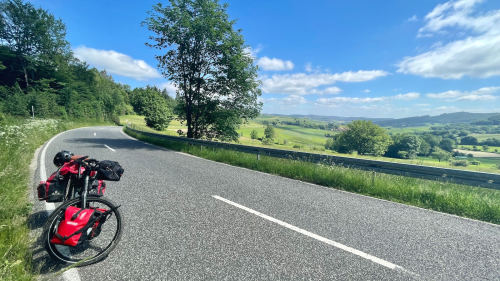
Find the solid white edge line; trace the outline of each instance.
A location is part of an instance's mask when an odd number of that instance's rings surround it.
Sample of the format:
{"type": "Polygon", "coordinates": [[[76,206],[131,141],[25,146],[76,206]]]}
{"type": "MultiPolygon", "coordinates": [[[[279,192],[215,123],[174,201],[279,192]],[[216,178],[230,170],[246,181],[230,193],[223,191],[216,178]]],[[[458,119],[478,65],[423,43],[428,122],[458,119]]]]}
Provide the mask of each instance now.
{"type": "Polygon", "coordinates": [[[63,272],[62,275],[63,279],[66,281],[81,281],[81,279],[77,269],[76,268],[72,268],[68,270],[63,272]]]}
{"type": "MultiPolygon", "coordinates": [[[[40,166],[39,164],[40,169],[39,172],[41,181],[47,180],[47,176],[45,164],[45,159],[47,147],[51,144],[54,139],[61,135],[65,133],[76,129],[72,129],[72,130],[65,131],[58,134],[51,138],[44,146],[40,155],[40,166]]],[[[77,269],[76,268],[72,268],[68,270],[64,272],[63,271],[62,278],[66,281],[81,281],[81,279],[77,269]]],[[[45,207],[46,211],[50,214],[55,208],[55,204],[53,203],[49,203],[45,201],[45,207]]],[[[82,128],[77,128],[77,129],[81,129],[82,128]]]]}
{"type": "Polygon", "coordinates": [[[104,146],[113,152],[117,151],[116,150],[112,148],[105,144],[104,145],[104,146]]]}
{"type": "Polygon", "coordinates": [[[387,261],[342,244],[321,236],[279,220],[259,212],[229,200],[216,195],[211,196],[216,199],[241,209],[265,219],[287,228],[312,238],[356,255],[388,268],[393,269],[397,269],[404,270],[402,267],[387,261]]]}

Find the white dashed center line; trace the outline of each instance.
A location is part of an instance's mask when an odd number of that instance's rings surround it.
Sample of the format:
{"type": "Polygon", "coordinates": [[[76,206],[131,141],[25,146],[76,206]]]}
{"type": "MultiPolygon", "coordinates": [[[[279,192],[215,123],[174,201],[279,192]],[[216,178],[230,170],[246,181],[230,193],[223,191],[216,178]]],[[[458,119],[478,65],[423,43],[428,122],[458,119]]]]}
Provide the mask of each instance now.
{"type": "Polygon", "coordinates": [[[114,152],[116,151],[116,150],[112,148],[105,144],[104,145],[105,147],[114,152]]]}
{"type": "Polygon", "coordinates": [[[216,195],[211,196],[216,199],[241,209],[265,219],[292,230],[325,243],[353,254],[366,259],[383,266],[391,269],[396,270],[396,269],[406,271],[402,267],[387,261],[358,250],[342,244],[321,236],[300,228],[287,223],[254,210],[229,200],[216,195]]]}

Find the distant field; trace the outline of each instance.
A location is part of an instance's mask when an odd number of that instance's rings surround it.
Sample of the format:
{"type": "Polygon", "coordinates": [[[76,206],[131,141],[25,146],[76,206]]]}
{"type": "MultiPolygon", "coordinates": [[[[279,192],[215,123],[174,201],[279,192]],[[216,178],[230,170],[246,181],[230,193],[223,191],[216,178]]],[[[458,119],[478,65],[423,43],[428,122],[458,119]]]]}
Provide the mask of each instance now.
{"type": "MultiPolygon", "coordinates": [[[[333,133],[325,130],[307,128],[291,125],[282,125],[275,128],[277,136],[273,145],[263,145],[261,141],[257,140],[251,140],[250,135],[251,131],[255,129],[259,138],[264,135],[265,126],[259,122],[266,121],[270,122],[284,119],[275,117],[273,121],[271,118],[260,117],[241,126],[238,131],[241,135],[239,139],[240,144],[289,150],[293,150],[359,158],[411,164],[451,168],[479,171],[499,173],[500,158],[472,158],[467,160],[479,160],[481,165],[470,165],[466,167],[461,167],[451,166],[449,162],[445,161],[441,162],[430,157],[420,157],[411,160],[369,156],[350,154],[342,154],[327,150],[323,147],[326,141],[325,133],[333,133]]],[[[174,119],[166,130],[159,132],[145,126],[144,118],[142,116],[130,115],[120,116],[121,123],[125,124],[129,123],[142,130],[161,134],[178,136],[177,129],[185,130],[187,128],[174,119]]],[[[390,130],[394,133],[411,132],[409,128],[390,130]]],[[[416,127],[422,130],[426,127],[416,127]]]]}
{"type": "MultiPolygon", "coordinates": [[[[481,151],[495,153],[500,153],[500,147],[496,146],[488,146],[487,150],[484,150],[482,145],[476,145],[476,147],[477,151],[481,151]]],[[[458,148],[461,149],[474,151],[474,146],[472,145],[459,145],[458,148]]]]}
{"type": "Polygon", "coordinates": [[[470,135],[478,139],[479,142],[483,141],[489,138],[493,138],[500,139],[500,134],[472,134],[470,135]]]}
{"type": "Polygon", "coordinates": [[[430,127],[431,126],[420,126],[416,127],[409,127],[403,128],[387,127],[383,127],[391,134],[404,134],[406,133],[411,134],[409,133],[424,132],[429,131],[430,127]]]}

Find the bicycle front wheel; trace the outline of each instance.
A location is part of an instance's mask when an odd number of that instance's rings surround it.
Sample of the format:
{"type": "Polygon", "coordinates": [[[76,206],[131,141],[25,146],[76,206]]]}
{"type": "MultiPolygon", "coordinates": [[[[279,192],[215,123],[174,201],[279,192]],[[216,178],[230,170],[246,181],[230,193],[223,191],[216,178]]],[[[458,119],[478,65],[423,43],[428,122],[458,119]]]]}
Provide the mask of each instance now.
{"type": "Polygon", "coordinates": [[[102,197],[87,197],[87,204],[86,208],[98,208],[112,211],[103,224],[89,228],[87,235],[85,235],[85,239],[76,246],[69,246],[51,243],[50,241],[54,236],[60,223],[64,218],[66,208],[70,206],[81,207],[81,198],[77,198],[63,203],[50,215],[44,227],[43,236],[45,247],[50,256],[65,263],[76,264],[76,266],[83,266],[97,262],[105,258],[116,246],[121,236],[122,222],[120,212],[112,202],[102,197]]]}

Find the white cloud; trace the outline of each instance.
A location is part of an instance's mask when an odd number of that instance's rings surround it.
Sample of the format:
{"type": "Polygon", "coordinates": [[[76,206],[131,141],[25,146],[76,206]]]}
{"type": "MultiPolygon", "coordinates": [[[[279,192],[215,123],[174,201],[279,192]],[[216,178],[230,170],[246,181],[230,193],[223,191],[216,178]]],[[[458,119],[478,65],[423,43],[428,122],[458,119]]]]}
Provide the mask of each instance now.
{"type": "Polygon", "coordinates": [[[365,89],[361,92],[368,93],[372,92],[371,91],[370,89],[365,89]]]}
{"type": "Polygon", "coordinates": [[[337,94],[343,91],[339,88],[334,86],[335,87],[331,87],[325,88],[326,89],[322,90],[322,94],[337,94]]]}
{"type": "Polygon", "coordinates": [[[333,97],[331,98],[320,98],[316,100],[316,103],[323,105],[333,105],[349,103],[350,104],[356,104],[369,103],[380,102],[386,100],[386,97],[365,98],[353,97],[333,97]]]}
{"type": "Polygon", "coordinates": [[[244,47],[244,52],[249,56],[255,59],[257,59],[256,58],[258,54],[263,48],[261,45],[259,45],[255,48],[253,48],[249,46],[245,48],[244,47]]]}
{"type": "Polygon", "coordinates": [[[483,101],[494,100],[498,98],[496,95],[500,92],[500,87],[485,87],[472,91],[467,91],[451,90],[443,92],[437,93],[430,93],[425,96],[435,99],[441,99],[449,101],[483,101]]]}
{"type": "Polygon", "coordinates": [[[408,92],[410,93],[403,94],[399,94],[395,96],[394,95],[394,99],[401,100],[412,100],[416,99],[420,97],[420,93],[414,92],[408,92]]]}
{"type": "Polygon", "coordinates": [[[282,99],[282,102],[285,104],[303,104],[307,103],[307,101],[303,96],[295,95],[291,95],[287,97],[282,99]]]}
{"type": "Polygon", "coordinates": [[[418,21],[418,17],[415,15],[414,15],[406,20],[409,22],[413,22],[418,21]]]}
{"type": "Polygon", "coordinates": [[[264,70],[269,71],[274,71],[291,70],[295,67],[292,61],[287,61],[276,58],[263,57],[257,60],[257,62],[258,66],[264,70]]]}
{"type": "MultiPolygon", "coordinates": [[[[356,72],[349,71],[347,72],[331,74],[329,73],[314,73],[308,74],[304,73],[288,74],[266,76],[262,77],[263,87],[263,92],[266,93],[291,94],[301,95],[322,93],[322,90],[318,89],[319,87],[331,85],[337,82],[362,82],[371,80],[388,75],[387,72],[380,70],[361,70],[356,72]]],[[[340,89],[331,86],[328,91],[338,93],[340,89]]]]}
{"type": "Polygon", "coordinates": [[[446,28],[453,27],[458,27],[473,30],[480,33],[488,32],[497,25],[500,18],[500,15],[498,10],[483,14],[477,15],[478,16],[473,15],[475,6],[479,3],[483,2],[483,0],[459,0],[457,1],[450,1],[437,5],[430,13],[425,16],[426,25],[419,29],[419,36],[432,36],[434,33],[442,31],[446,28]]]}
{"type": "Polygon", "coordinates": [[[466,76],[485,78],[500,75],[500,34],[494,36],[490,35],[486,35],[477,37],[470,37],[466,39],[453,42],[433,50],[414,57],[406,57],[399,65],[398,72],[408,73],[425,77],[436,77],[446,79],[459,79],[466,76]]]}
{"type": "Polygon", "coordinates": [[[448,29],[452,28],[453,34],[460,34],[465,31],[469,33],[467,38],[432,47],[430,51],[411,57],[404,58],[398,65],[398,72],[408,73],[425,77],[436,77],[446,79],[459,79],[465,76],[485,78],[500,75],[500,10],[495,10],[480,14],[475,13],[475,5],[483,0],[461,0],[446,2],[435,7],[425,18],[426,24],[419,30],[418,37],[444,33],[448,29]]]}
{"type": "Polygon", "coordinates": [[[166,82],[161,84],[158,86],[160,89],[165,89],[170,96],[175,97],[176,95],[177,87],[172,83],[170,82],[166,82]]]}
{"type": "Polygon", "coordinates": [[[261,102],[268,103],[276,103],[280,105],[296,106],[308,103],[307,98],[306,100],[303,96],[297,95],[289,95],[289,96],[282,98],[262,98],[261,102]]]}
{"type": "Polygon", "coordinates": [[[434,108],[434,110],[432,111],[437,112],[443,113],[446,112],[455,112],[459,110],[460,109],[454,106],[441,106],[434,108]]]}
{"type": "Polygon", "coordinates": [[[150,66],[143,60],[138,60],[124,54],[111,50],[100,50],[83,46],[80,46],[73,50],[75,57],[101,70],[105,70],[109,73],[132,78],[138,80],[146,80],[161,77],[160,73],[154,68],[150,66]]]}

